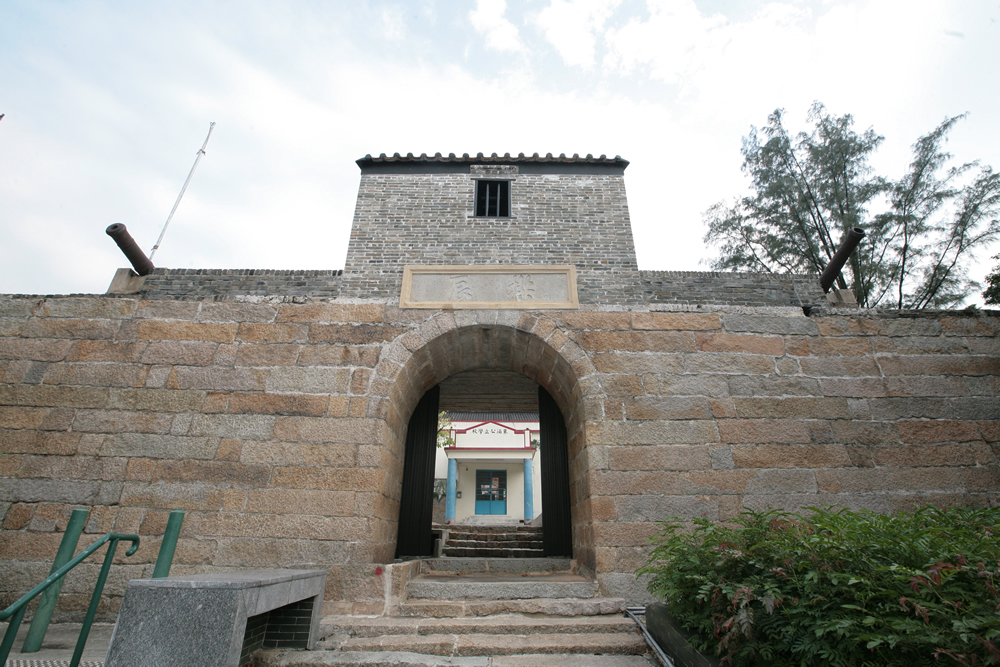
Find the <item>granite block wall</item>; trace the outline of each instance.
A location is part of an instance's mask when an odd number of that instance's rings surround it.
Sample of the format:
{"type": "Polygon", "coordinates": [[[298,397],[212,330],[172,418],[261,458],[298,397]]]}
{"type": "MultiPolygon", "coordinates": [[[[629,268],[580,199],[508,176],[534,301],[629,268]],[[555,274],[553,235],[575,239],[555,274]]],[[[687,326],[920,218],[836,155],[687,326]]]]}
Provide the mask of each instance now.
{"type": "MultiPolygon", "coordinates": [[[[176,508],[188,511],[173,568],[178,573],[249,567],[324,567],[329,573],[326,597],[333,610],[375,613],[383,608],[385,584],[374,565],[393,560],[406,422],[423,391],[453,374],[474,368],[514,370],[547,387],[564,411],[569,434],[575,556],[596,574],[604,593],[641,597],[632,574],[644,559],[656,521],[668,515],[726,520],[745,506],[757,508],[830,504],[893,512],[923,503],[996,505],[1000,500],[1000,316],[991,312],[877,312],[769,307],[639,305],[628,311],[403,311],[391,303],[307,298],[301,303],[96,297],[0,297],[0,600],[4,607],[44,577],[72,507],[92,507],[84,543],[108,531],[138,532],[144,541],[138,553],[114,570],[101,611],[106,619],[116,611],[126,580],[150,572],[168,512],[176,508]]],[[[62,618],[80,614],[97,567],[94,563],[66,583],[62,618]]]]}

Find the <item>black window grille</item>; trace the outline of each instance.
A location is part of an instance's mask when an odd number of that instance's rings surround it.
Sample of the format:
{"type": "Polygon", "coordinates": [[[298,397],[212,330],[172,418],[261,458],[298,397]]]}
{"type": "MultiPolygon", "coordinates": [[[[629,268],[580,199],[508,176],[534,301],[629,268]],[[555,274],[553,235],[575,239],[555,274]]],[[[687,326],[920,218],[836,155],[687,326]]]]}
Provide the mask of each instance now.
{"type": "Polygon", "coordinates": [[[510,181],[476,180],[475,217],[510,217],[510,181]]]}

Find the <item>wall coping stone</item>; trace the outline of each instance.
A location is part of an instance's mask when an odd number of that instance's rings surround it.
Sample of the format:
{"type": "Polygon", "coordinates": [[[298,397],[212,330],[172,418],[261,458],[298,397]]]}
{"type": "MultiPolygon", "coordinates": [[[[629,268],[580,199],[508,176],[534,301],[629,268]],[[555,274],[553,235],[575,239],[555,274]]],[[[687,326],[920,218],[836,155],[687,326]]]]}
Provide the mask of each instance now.
{"type": "MultiPolygon", "coordinates": [[[[107,667],[119,667],[145,664],[183,664],[225,667],[239,667],[249,619],[306,600],[313,600],[307,638],[300,648],[313,648],[318,638],[326,576],[325,570],[291,570],[271,569],[178,576],[161,579],[138,579],[129,582],[105,661],[107,667]]],[[[295,633],[299,634],[306,624],[295,621],[295,633]]],[[[283,629],[287,632],[289,619],[283,619],[283,629]]]]}

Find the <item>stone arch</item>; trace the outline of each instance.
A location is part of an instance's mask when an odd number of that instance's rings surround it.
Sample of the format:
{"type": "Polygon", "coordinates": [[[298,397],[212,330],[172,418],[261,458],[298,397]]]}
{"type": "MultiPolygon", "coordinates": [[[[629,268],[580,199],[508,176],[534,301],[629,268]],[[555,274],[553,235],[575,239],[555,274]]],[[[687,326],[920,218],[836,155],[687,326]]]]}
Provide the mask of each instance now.
{"type": "Polygon", "coordinates": [[[580,564],[592,568],[594,563],[591,531],[586,433],[585,425],[592,410],[602,403],[593,399],[601,392],[595,368],[584,351],[553,318],[545,315],[503,311],[459,311],[439,313],[429,317],[416,328],[398,338],[385,349],[372,380],[370,399],[373,403],[370,412],[384,419],[389,431],[382,443],[386,450],[386,476],[383,490],[388,500],[383,517],[390,520],[385,537],[392,536],[384,551],[391,559],[399,504],[407,423],[417,404],[426,391],[456,373],[476,369],[512,370],[534,380],[551,394],[563,414],[567,431],[574,554],[580,564]]]}

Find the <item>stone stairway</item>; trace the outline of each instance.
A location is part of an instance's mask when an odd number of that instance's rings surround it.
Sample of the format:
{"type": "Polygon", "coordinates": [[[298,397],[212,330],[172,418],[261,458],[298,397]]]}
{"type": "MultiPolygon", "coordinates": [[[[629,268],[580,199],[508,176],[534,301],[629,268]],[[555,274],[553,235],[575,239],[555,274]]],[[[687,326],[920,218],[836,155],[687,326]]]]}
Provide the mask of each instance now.
{"type": "Polygon", "coordinates": [[[555,558],[438,558],[413,562],[404,593],[383,616],[328,616],[323,619],[317,651],[271,650],[255,654],[255,667],[290,667],[326,665],[379,665],[433,667],[443,666],[488,667],[572,666],[649,667],[656,664],[633,622],[623,615],[624,599],[599,597],[596,581],[580,572],[574,560],[555,558]]]}
{"type": "Polygon", "coordinates": [[[543,557],[542,528],[517,525],[454,525],[438,527],[447,535],[442,552],[445,557],[511,558],[543,557]]]}

